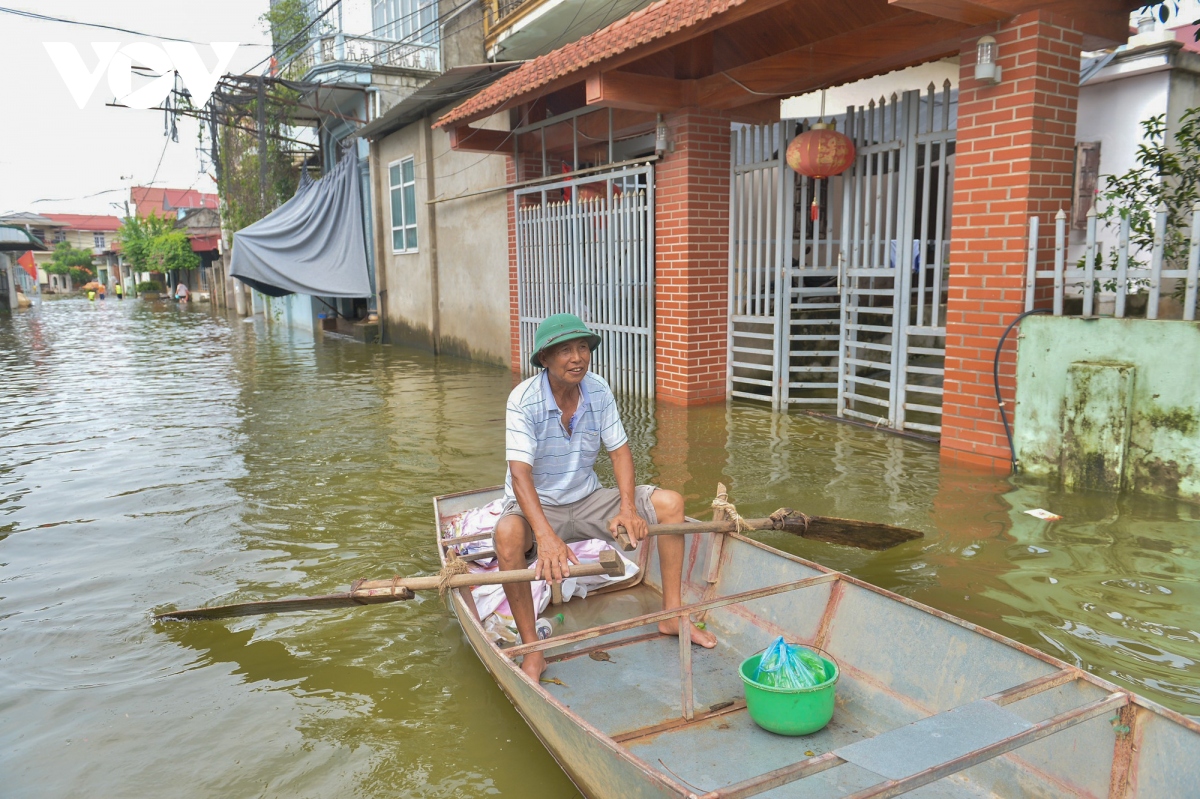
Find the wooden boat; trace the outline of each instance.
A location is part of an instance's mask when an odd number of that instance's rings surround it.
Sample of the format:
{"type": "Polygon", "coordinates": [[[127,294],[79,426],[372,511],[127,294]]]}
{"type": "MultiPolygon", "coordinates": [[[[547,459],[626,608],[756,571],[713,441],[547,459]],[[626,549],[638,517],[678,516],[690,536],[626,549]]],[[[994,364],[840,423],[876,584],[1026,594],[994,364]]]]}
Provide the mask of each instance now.
{"type": "MultiPolygon", "coordinates": [[[[527,723],[585,796],[729,799],[752,796],[887,797],[913,791],[927,797],[1033,796],[1182,797],[1200,795],[1200,726],[1198,722],[1033,649],[952,616],[739,535],[688,535],[683,609],[662,612],[654,545],[646,547],[639,584],[559,606],[567,621],[549,640],[501,648],[485,634],[466,589],[452,591],[451,605],[478,656],[527,723]],[[780,636],[828,651],[840,666],[835,714],[827,728],[806,737],[784,737],[757,728],[746,711],[738,664],[780,636]],[[656,623],[684,613],[705,621],[721,641],[715,650],[680,646],[676,638],[659,634],[656,623]],[[518,667],[520,654],[545,651],[555,683],[534,684],[518,667]]],[[[439,532],[445,518],[493,500],[503,492],[496,488],[436,497],[434,503],[439,532]]]]}

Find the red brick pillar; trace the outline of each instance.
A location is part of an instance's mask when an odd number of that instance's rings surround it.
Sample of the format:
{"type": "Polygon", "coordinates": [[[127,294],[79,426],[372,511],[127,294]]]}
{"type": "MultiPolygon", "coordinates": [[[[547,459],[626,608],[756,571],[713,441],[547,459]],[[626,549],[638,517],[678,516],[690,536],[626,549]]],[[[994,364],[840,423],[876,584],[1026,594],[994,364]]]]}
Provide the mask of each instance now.
{"type": "Polygon", "coordinates": [[[656,285],[656,395],[665,401],[688,405],[723,400],[727,394],[728,234],[730,178],[730,123],[727,115],[689,108],[665,117],[674,148],[655,167],[656,285]]]}
{"type": "MultiPolygon", "coordinates": [[[[1070,208],[1082,35],[1066,21],[1045,11],[1033,11],[987,28],[978,28],[963,42],[959,94],[957,152],[954,188],[941,453],[945,457],[1008,472],[1010,454],[993,388],[993,364],[996,346],[1006,326],[1024,309],[1028,217],[1039,215],[1045,253],[1057,210],[1070,208]],[[997,38],[1002,79],[998,86],[974,80],[976,40],[987,32],[997,38]]],[[[1010,420],[1015,388],[1015,333],[1001,354],[1000,385],[1010,420]]]]}
{"type": "MultiPolygon", "coordinates": [[[[517,221],[518,199],[515,192],[509,191],[508,196],[507,207],[510,290],[510,367],[513,373],[514,384],[519,381],[523,365],[520,354],[519,298],[517,247],[517,221]]],[[[506,181],[510,184],[520,181],[530,180],[542,177],[540,158],[523,156],[519,165],[514,157],[507,157],[506,162],[506,181]]]]}
{"type": "MultiPolygon", "coordinates": [[[[506,207],[507,213],[508,249],[510,285],[510,367],[513,373],[514,382],[518,381],[522,370],[520,354],[519,297],[518,279],[516,193],[508,192],[506,207]]],[[[515,183],[517,178],[517,165],[514,157],[507,157],[506,162],[506,182],[510,184],[515,183]]]]}

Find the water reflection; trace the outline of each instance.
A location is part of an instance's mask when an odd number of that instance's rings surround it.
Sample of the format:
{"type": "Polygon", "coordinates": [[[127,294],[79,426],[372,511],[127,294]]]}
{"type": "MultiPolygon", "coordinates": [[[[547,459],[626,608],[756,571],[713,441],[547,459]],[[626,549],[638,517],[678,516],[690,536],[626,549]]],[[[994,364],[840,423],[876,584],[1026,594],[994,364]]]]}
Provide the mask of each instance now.
{"type": "MultiPolygon", "coordinates": [[[[167,303],[95,303],[66,298],[0,320],[0,630],[5,681],[0,682],[0,767],[7,795],[148,795],[170,784],[173,795],[321,795],[463,797],[492,793],[570,796],[574,790],[481,667],[439,600],[429,598],[341,613],[312,613],[193,624],[151,625],[148,609],[338,591],[354,579],[433,570],[430,496],[503,481],[503,403],[513,381],[506,371],[406,350],[327,341],[167,303]]],[[[875,555],[768,532],[760,538],[1052,652],[1186,712],[1200,712],[1200,626],[1196,613],[1200,508],[1160,500],[1058,495],[944,467],[932,446],[852,426],[740,404],[690,408],[629,402],[622,407],[640,478],[682,491],[691,515],[704,515],[720,480],[744,514],[758,517],[785,505],[816,514],[881,521],[923,530],[927,538],[875,555]],[[1031,507],[1048,507],[1066,518],[1051,525],[1022,514],[1031,507]]]]}

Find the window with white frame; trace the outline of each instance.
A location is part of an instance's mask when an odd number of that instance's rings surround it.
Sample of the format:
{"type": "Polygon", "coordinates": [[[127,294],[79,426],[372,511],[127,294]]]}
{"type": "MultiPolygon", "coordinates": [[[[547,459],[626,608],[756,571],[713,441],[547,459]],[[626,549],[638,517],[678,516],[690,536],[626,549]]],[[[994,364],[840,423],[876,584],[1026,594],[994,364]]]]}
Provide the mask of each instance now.
{"type": "Polygon", "coordinates": [[[373,0],[372,6],[373,28],[373,35],[378,38],[417,44],[435,45],[438,41],[437,8],[437,0],[373,0]]]}
{"type": "Polygon", "coordinates": [[[105,234],[101,232],[95,232],[93,235],[94,249],[101,250],[105,249],[105,234]]]}
{"type": "Polygon", "coordinates": [[[65,230],[60,229],[56,229],[53,233],[52,239],[52,243],[56,244],[59,243],[66,242],[67,240],[66,234],[65,230]]]}
{"type": "Polygon", "coordinates": [[[414,158],[409,157],[389,164],[389,180],[392,232],[392,250],[396,253],[417,251],[417,237],[414,158]]]}

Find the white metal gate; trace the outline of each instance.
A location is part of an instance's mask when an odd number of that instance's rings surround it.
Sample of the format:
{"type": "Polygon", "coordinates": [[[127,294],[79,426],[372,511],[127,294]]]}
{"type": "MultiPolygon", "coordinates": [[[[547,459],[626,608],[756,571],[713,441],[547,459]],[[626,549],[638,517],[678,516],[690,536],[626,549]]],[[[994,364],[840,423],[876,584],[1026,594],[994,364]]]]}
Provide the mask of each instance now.
{"type": "Polygon", "coordinates": [[[520,352],[523,374],[530,375],[535,370],[528,364],[538,323],[556,313],[577,313],[604,341],[593,357],[592,370],[606,379],[617,394],[653,399],[655,388],[653,170],[647,165],[555,182],[515,191],[517,206],[517,267],[520,352]]]}
{"type": "Polygon", "coordinates": [[[730,249],[730,346],[729,391],[732,396],[771,401],[775,408],[797,405],[835,410],[838,415],[898,429],[940,434],[949,240],[949,203],[954,157],[954,99],[948,82],[941,90],[913,91],[849,110],[837,119],[837,127],[856,141],[856,164],[840,177],[818,182],[798,176],[785,166],[786,143],[804,126],[788,121],[733,132],[730,249]]]}

